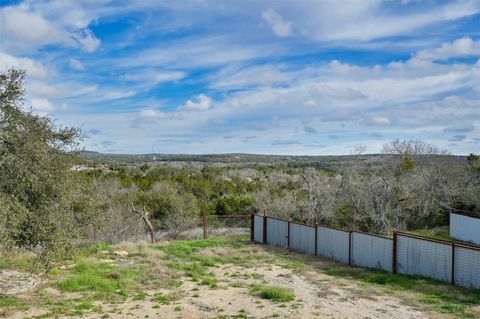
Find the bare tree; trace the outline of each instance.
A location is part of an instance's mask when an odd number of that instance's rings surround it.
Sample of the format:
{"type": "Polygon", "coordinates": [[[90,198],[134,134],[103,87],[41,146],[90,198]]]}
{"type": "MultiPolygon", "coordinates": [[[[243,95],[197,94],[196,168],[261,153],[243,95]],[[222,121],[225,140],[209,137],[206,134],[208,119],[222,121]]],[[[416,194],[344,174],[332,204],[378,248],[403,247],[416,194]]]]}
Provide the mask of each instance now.
{"type": "Polygon", "coordinates": [[[152,243],[155,243],[156,239],[156,235],[155,230],[153,226],[148,217],[148,213],[144,206],[142,211],[141,211],[135,207],[133,203],[131,203],[132,208],[133,212],[140,216],[141,217],[145,224],[145,225],[150,233],[152,243]]]}

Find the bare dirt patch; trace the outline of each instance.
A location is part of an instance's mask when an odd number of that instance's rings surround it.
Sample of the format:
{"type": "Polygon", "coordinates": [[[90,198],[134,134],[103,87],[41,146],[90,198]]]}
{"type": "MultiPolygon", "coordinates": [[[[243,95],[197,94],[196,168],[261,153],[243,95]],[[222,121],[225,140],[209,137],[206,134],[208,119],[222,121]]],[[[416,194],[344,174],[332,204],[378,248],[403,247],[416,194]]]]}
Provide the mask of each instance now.
{"type": "MultiPolygon", "coordinates": [[[[249,269],[235,265],[223,265],[215,270],[219,283],[218,287],[214,288],[199,285],[195,282],[187,281],[176,291],[177,299],[171,301],[167,304],[163,304],[153,301],[155,293],[162,292],[166,297],[173,292],[166,290],[158,290],[148,292],[146,299],[141,301],[128,301],[120,305],[110,306],[105,307],[106,312],[114,314],[114,318],[157,318],[271,318],[323,318],[327,317],[336,318],[432,318],[432,314],[422,312],[404,304],[401,300],[395,297],[383,296],[358,295],[359,287],[352,285],[339,285],[327,276],[317,275],[316,282],[312,283],[303,276],[293,273],[292,270],[276,266],[249,269]],[[250,292],[250,284],[260,283],[292,289],[295,295],[295,300],[287,303],[276,302],[262,299],[250,292]]],[[[90,314],[87,318],[101,318],[99,314],[90,314]]]]}

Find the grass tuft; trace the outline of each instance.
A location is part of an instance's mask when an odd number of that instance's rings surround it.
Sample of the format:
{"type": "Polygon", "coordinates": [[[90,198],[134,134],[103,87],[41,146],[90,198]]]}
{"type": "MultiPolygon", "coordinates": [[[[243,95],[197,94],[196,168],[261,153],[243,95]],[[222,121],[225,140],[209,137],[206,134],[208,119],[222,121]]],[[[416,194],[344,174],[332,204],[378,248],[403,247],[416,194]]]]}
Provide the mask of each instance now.
{"type": "Polygon", "coordinates": [[[271,300],[277,302],[289,302],[295,299],[295,296],[291,290],[281,287],[276,286],[256,285],[251,285],[251,292],[256,295],[259,295],[261,298],[271,300]]]}

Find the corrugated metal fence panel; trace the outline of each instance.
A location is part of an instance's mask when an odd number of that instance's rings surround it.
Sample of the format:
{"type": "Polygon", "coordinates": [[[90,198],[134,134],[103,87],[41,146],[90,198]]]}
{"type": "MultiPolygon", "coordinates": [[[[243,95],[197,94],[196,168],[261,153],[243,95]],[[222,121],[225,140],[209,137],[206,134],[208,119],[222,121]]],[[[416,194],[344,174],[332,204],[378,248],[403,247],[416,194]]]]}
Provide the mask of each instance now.
{"type": "Polygon", "coordinates": [[[348,263],[349,257],[349,233],[347,232],[319,226],[317,229],[318,233],[317,238],[317,254],[343,263],[348,263]]]}
{"type": "Polygon", "coordinates": [[[384,270],[390,272],[392,271],[392,263],[393,241],[392,239],[378,237],[360,233],[352,232],[352,264],[357,266],[384,270]]]}
{"type": "Polygon", "coordinates": [[[462,215],[450,213],[450,236],[459,240],[480,244],[480,219],[462,215]]]}
{"type": "Polygon", "coordinates": [[[289,222],[271,218],[267,218],[267,243],[273,245],[274,245],[286,248],[288,243],[288,223],[289,222]]]}
{"type": "Polygon", "coordinates": [[[455,246],[455,285],[462,286],[468,288],[480,288],[480,251],[463,247],[455,246]]]}
{"type": "Polygon", "coordinates": [[[299,251],[310,254],[315,254],[315,228],[313,227],[292,223],[290,223],[290,248],[299,251]]]}
{"type": "Polygon", "coordinates": [[[254,241],[259,242],[263,242],[263,216],[257,215],[255,215],[254,218],[254,241]]]}
{"type": "Polygon", "coordinates": [[[451,245],[419,239],[402,236],[399,234],[397,238],[397,272],[403,274],[418,275],[435,279],[446,282],[451,282],[451,270],[452,252],[451,245]]]}

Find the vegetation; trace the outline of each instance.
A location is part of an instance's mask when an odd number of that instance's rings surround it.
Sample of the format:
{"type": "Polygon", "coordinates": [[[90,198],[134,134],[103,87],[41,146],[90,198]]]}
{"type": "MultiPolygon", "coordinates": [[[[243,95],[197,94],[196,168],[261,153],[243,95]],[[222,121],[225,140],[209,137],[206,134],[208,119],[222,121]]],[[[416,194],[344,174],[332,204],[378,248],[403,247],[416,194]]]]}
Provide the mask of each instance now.
{"type": "Polygon", "coordinates": [[[478,158],[470,156],[468,161],[464,158],[452,156],[430,145],[418,142],[395,141],[385,145],[384,155],[370,156],[358,154],[335,160],[328,158],[289,157],[290,162],[278,162],[279,157],[260,157],[262,162],[253,163],[256,156],[243,155],[236,159],[234,155],[181,158],[202,161],[198,162],[173,162],[153,161],[134,164],[122,164],[112,162],[113,154],[107,160],[99,155],[98,161],[90,161],[79,174],[96,187],[95,197],[98,203],[99,232],[103,239],[113,241],[135,237],[144,232],[143,224],[137,222],[138,227],[133,227],[130,202],[149,211],[155,228],[168,232],[175,238],[183,231],[198,225],[201,212],[213,215],[248,214],[249,212],[266,210],[272,215],[310,223],[318,222],[335,227],[358,229],[364,231],[387,234],[395,228],[402,231],[440,227],[448,224],[448,212],[456,209],[478,211],[480,182],[476,168],[478,158]],[[129,225],[128,233],[112,236],[129,225]],[[212,158],[219,159],[217,163],[210,162],[212,158]]]}
{"type": "Polygon", "coordinates": [[[252,293],[257,294],[262,298],[278,302],[289,302],[295,299],[294,294],[288,289],[281,287],[274,286],[256,285],[252,285],[251,290],[252,293]]]}
{"type": "MultiPolygon", "coordinates": [[[[251,305],[249,309],[269,307],[281,317],[299,310],[318,312],[312,305],[305,303],[297,293],[296,287],[287,288],[293,277],[304,276],[313,287],[311,298],[334,298],[328,302],[334,303],[345,299],[345,306],[352,305],[346,296],[353,294],[359,300],[376,296],[394,297],[418,310],[438,312],[461,318],[479,318],[480,292],[473,290],[465,289],[414,276],[395,275],[378,271],[349,267],[319,258],[314,258],[272,247],[252,245],[247,237],[230,236],[211,240],[175,241],[153,245],[143,243],[109,246],[103,245],[89,245],[75,250],[74,256],[63,264],[67,267],[54,268],[46,275],[43,285],[37,292],[21,297],[0,297],[0,315],[8,316],[16,311],[27,312],[35,302],[39,318],[61,317],[66,315],[79,317],[88,314],[114,317],[130,313],[143,314],[146,309],[153,308],[153,316],[164,316],[168,313],[180,312],[194,300],[213,317],[231,318],[237,314],[227,314],[227,309],[215,308],[204,303],[215,293],[222,298],[226,298],[226,291],[233,291],[242,295],[242,306],[251,305]],[[128,257],[119,257],[114,254],[118,250],[128,251],[128,257]],[[327,288],[335,284],[335,293],[331,293],[327,288]],[[319,295],[319,291],[326,293],[319,295]]],[[[19,256],[17,265],[11,264],[9,268],[24,267],[24,260],[34,260],[19,256]]],[[[247,310],[242,310],[243,316],[252,317],[247,310]]]]}
{"type": "Polygon", "coordinates": [[[49,117],[32,114],[23,110],[24,85],[25,71],[11,70],[4,74],[0,74],[0,243],[0,247],[7,249],[18,247],[26,248],[35,252],[46,262],[58,258],[66,253],[72,238],[78,235],[79,226],[83,218],[84,207],[80,207],[71,192],[75,184],[72,173],[70,169],[76,159],[75,150],[79,131],[74,128],[58,127],[49,117]]]}

